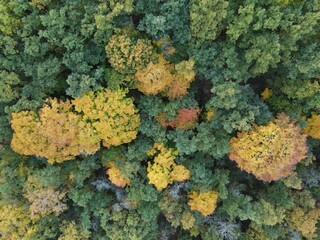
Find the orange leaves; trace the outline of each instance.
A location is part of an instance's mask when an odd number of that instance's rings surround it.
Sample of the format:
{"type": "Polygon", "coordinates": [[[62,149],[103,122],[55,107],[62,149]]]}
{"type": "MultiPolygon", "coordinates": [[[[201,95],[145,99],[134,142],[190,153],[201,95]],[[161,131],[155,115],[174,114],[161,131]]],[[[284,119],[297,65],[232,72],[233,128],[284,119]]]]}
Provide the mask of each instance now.
{"type": "Polygon", "coordinates": [[[194,63],[193,59],[188,61],[183,61],[175,65],[175,68],[174,79],[171,83],[171,84],[165,93],[165,97],[166,96],[171,99],[175,99],[180,98],[187,94],[187,91],[190,86],[191,82],[194,81],[195,77],[194,67],[194,63]]]}
{"type": "Polygon", "coordinates": [[[218,199],[218,192],[217,192],[213,190],[212,191],[206,192],[202,192],[200,193],[196,191],[193,191],[188,194],[189,201],[188,204],[190,206],[191,210],[195,210],[198,211],[205,217],[212,214],[214,211],[216,207],[218,199]]]}
{"type": "Polygon", "coordinates": [[[130,184],[131,180],[127,178],[124,177],[121,172],[120,169],[117,168],[113,162],[110,162],[107,164],[108,168],[107,173],[109,176],[109,180],[118,187],[124,188],[127,184],[130,184]]]}
{"type": "Polygon", "coordinates": [[[142,69],[137,71],[135,76],[136,76],[137,81],[136,85],[137,89],[147,95],[155,95],[161,93],[171,99],[181,98],[183,96],[187,94],[187,90],[190,86],[195,77],[195,73],[193,69],[194,65],[194,61],[191,60],[187,61],[183,61],[176,65],[175,66],[166,61],[162,55],[159,55],[157,63],[150,62],[146,67],[142,69]]]}
{"type": "Polygon", "coordinates": [[[118,145],[129,142],[136,138],[137,133],[140,123],[140,119],[131,99],[125,97],[126,92],[119,90],[114,92],[105,89],[95,93],[91,92],[81,98],[78,98],[73,101],[59,102],[55,99],[48,100],[46,104],[39,110],[39,115],[31,111],[24,111],[12,114],[12,126],[14,133],[11,145],[13,150],[24,155],[34,155],[47,158],[50,163],[74,159],[77,155],[84,154],[93,154],[99,149],[101,140],[104,146],[118,145]]]}
{"type": "Polygon", "coordinates": [[[154,144],[153,149],[149,150],[148,153],[149,156],[154,156],[154,163],[148,162],[148,167],[147,169],[148,173],[147,175],[149,179],[149,183],[154,184],[158,191],[160,191],[165,188],[170,184],[171,184],[175,181],[182,182],[190,178],[190,174],[189,170],[182,165],[177,165],[174,161],[178,153],[178,152],[171,148],[165,148],[163,144],[154,144]]]}
{"type": "Polygon", "coordinates": [[[200,109],[198,108],[194,108],[190,109],[186,108],[183,108],[178,111],[176,118],[170,121],[167,118],[165,113],[162,113],[157,116],[156,119],[159,123],[161,126],[166,127],[170,126],[170,127],[184,130],[193,129],[198,120],[199,112],[200,114],[200,109]]]}
{"type": "Polygon", "coordinates": [[[237,162],[238,166],[245,171],[254,174],[258,179],[270,182],[290,175],[295,165],[303,159],[307,152],[306,135],[300,133],[300,127],[291,119],[282,112],[278,117],[265,126],[254,126],[254,128],[248,132],[238,132],[237,137],[233,137],[230,141],[232,149],[229,155],[230,159],[237,162]]]}
{"type": "Polygon", "coordinates": [[[118,35],[113,35],[105,49],[109,61],[112,67],[117,71],[125,75],[126,80],[132,81],[137,89],[147,95],[152,95],[161,94],[171,99],[175,99],[180,98],[187,94],[187,91],[190,86],[191,82],[195,79],[194,62],[193,60],[183,61],[175,65],[166,61],[163,54],[156,55],[155,49],[149,40],[141,39],[136,40],[128,34],[120,34],[118,35]],[[134,80],[132,76],[135,76],[135,82],[134,80]]]}

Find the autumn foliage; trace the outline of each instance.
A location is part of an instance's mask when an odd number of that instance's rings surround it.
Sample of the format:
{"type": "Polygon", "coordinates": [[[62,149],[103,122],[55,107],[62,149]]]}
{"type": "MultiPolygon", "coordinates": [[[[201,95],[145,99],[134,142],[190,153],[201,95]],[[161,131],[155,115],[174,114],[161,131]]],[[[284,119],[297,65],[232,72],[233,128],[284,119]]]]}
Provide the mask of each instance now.
{"type": "Polygon", "coordinates": [[[136,138],[137,130],[140,123],[140,119],[131,99],[125,97],[125,91],[119,90],[114,92],[104,89],[97,92],[90,92],[82,97],[71,101],[60,102],[56,99],[48,100],[44,106],[40,109],[38,114],[33,111],[24,111],[12,114],[12,120],[11,122],[14,133],[11,145],[13,150],[24,155],[34,155],[47,158],[49,162],[60,162],[73,159],[80,154],[93,154],[99,149],[101,140],[104,146],[117,146],[121,144],[129,142],[136,138]]]}
{"type": "Polygon", "coordinates": [[[287,176],[291,173],[295,165],[305,157],[307,152],[306,135],[300,133],[300,127],[291,119],[283,113],[278,115],[278,117],[270,122],[265,126],[254,126],[253,129],[248,132],[238,132],[237,137],[233,137],[230,142],[232,149],[229,155],[230,159],[236,162],[241,169],[254,175],[259,179],[267,182],[274,181],[287,176]]]}
{"type": "Polygon", "coordinates": [[[107,165],[108,168],[106,172],[108,175],[109,176],[109,180],[118,187],[124,188],[127,184],[130,184],[131,180],[127,178],[124,177],[119,168],[117,168],[114,162],[108,162],[107,165]]]}
{"type": "Polygon", "coordinates": [[[178,111],[177,116],[172,120],[168,120],[168,119],[165,113],[162,113],[157,116],[156,119],[159,123],[161,126],[166,127],[170,126],[170,127],[184,130],[193,129],[198,120],[199,112],[200,114],[200,109],[198,108],[183,108],[179,110],[178,111]]]}
{"type": "Polygon", "coordinates": [[[203,216],[207,216],[212,214],[216,208],[217,203],[219,194],[216,191],[212,190],[213,191],[203,192],[193,191],[188,194],[189,201],[188,202],[189,207],[190,205],[191,210],[195,210],[200,212],[203,216]]]}
{"type": "Polygon", "coordinates": [[[147,175],[149,179],[149,183],[154,184],[158,191],[162,190],[175,181],[182,182],[190,178],[190,172],[185,166],[176,164],[174,161],[178,155],[177,151],[171,148],[167,148],[162,144],[155,143],[151,150],[148,151],[148,157],[154,157],[153,162],[154,163],[148,162],[147,175]]]}
{"type": "Polygon", "coordinates": [[[159,55],[157,63],[150,62],[146,67],[136,72],[135,76],[137,80],[136,86],[138,90],[147,95],[151,95],[162,94],[167,97],[171,99],[175,99],[180,98],[187,94],[187,91],[195,77],[194,66],[194,60],[183,61],[175,65],[170,63],[164,59],[163,55],[159,55]]]}
{"type": "Polygon", "coordinates": [[[303,129],[304,133],[305,133],[311,137],[316,139],[320,139],[320,115],[318,114],[313,113],[311,117],[307,119],[307,126],[303,129]]]}
{"type": "Polygon", "coordinates": [[[140,118],[134,105],[132,99],[126,97],[126,92],[122,90],[112,91],[106,89],[95,92],[90,92],[81,98],[76,98],[73,102],[76,112],[81,115],[84,122],[89,123],[102,141],[103,145],[107,147],[112,146],[117,146],[122,144],[131,142],[132,140],[136,138],[138,128],[140,124],[140,118]]]}
{"type": "Polygon", "coordinates": [[[290,215],[289,222],[289,224],[300,232],[305,238],[309,239],[313,239],[316,237],[316,233],[317,227],[316,227],[318,219],[319,219],[320,215],[320,209],[318,208],[310,210],[309,211],[302,208],[295,208],[290,215]]]}

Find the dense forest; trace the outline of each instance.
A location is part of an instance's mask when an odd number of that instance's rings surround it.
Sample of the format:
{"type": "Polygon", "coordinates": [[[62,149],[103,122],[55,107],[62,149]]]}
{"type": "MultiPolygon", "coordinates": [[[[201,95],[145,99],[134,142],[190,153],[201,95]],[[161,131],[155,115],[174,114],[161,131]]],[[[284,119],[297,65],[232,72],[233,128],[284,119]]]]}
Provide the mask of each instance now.
{"type": "Polygon", "coordinates": [[[175,240],[287,240],[320,239],[320,0],[0,0],[0,240],[175,240]]]}

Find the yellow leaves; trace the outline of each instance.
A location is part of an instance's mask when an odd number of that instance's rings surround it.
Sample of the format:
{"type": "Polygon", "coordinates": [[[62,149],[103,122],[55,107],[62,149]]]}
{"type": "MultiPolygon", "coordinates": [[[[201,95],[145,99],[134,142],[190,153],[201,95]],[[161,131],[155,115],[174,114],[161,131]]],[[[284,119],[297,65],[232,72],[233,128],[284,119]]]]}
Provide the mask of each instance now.
{"type": "Polygon", "coordinates": [[[165,188],[170,184],[171,184],[175,181],[181,182],[186,180],[190,178],[190,174],[189,170],[182,165],[177,165],[174,161],[179,152],[171,148],[165,148],[163,144],[155,143],[152,149],[147,152],[150,157],[154,156],[154,163],[148,162],[148,167],[147,169],[148,173],[147,175],[149,179],[149,183],[154,184],[158,191],[160,191],[165,188]]]}
{"type": "Polygon", "coordinates": [[[131,180],[127,178],[124,177],[121,172],[120,169],[117,168],[113,162],[109,162],[107,165],[108,168],[107,173],[109,176],[109,180],[118,187],[124,188],[126,185],[130,184],[131,180]]]}
{"type": "Polygon", "coordinates": [[[135,76],[137,80],[137,82],[136,86],[138,90],[148,95],[155,95],[166,90],[171,82],[173,81],[173,74],[172,76],[171,72],[173,69],[173,65],[166,61],[163,56],[160,55],[158,59],[158,63],[149,62],[149,64],[143,69],[137,71],[135,76]]]}
{"type": "Polygon", "coordinates": [[[25,111],[12,114],[12,127],[15,132],[11,144],[12,149],[20,154],[29,155],[34,155],[48,158],[50,163],[73,159],[73,157],[79,154],[79,148],[81,148],[77,140],[78,129],[77,125],[81,117],[71,111],[72,104],[68,101],[64,102],[59,102],[55,98],[47,101],[45,105],[40,110],[38,116],[35,112],[25,111]]]}
{"type": "Polygon", "coordinates": [[[70,222],[64,221],[63,221],[62,225],[60,228],[60,229],[62,233],[59,237],[58,240],[82,240],[89,239],[91,235],[89,230],[82,229],[81,225],[75,223],[75,221],[70,222]]]}
{"type": "Polygon", "coordinates": [[[307,121],[307,125],[303,130],[303,132],[307,134],[311,137],[313,138],[320,139],[320,113],[319,115],[314,113],[312,113],[312,116],[305,121],[307,121]]]}
{"type": "Polygon", "coordinates": [[[263,92],[261,94],[262,100],[264,101],[268,99],[269,99],[272,94],[272,90],[268,89],[270,88],[265,88],[263,92]]]}
{"type": "Polygon", "coordinates": [[[308,211],[306,211],[302,208],[294,208],[292,212],[289,217],[289,224],[300,232],[301,232],[302,235],[308,239],[312,239],[316,237],[316,233],[317,227],[316,228],[317,221],[320,216],[320,209],[315,209],[308,211]]]}
{"type": "Polygon", "coordinates": [[[207,112],[205,113],[205,117],[206,121],[211,121],[215,115],[216,113],[214,109],[212,108],[207,109],[207,112]]]}
{"type": "Polygon", "coordinates": [[[3,239],[13,240],[16,239],[26,239],[31,236],[34,231],[30,217],[28,215],[26,210],[24,206],[7,204],[7,205],[0,204],[0,238],[3,239]]]}
{"type": "Polygon", "coordinates": [[[187,90],[190,86],[195,77],[194,66],[194,60],[183,61],[175,65],[175,66],[166,61],[162,55],[159,55],[157,63],[150,62],[145,68],[137,71],[136,76],[137,81],[136,86],[138,90],[148,95],[155,95],[161,93],[171,99],[181,98],[183,96],[187,94],[187,90]]]}
{"type": "Polygon", "coordinates": [[[295,165],[303,159],[305,158],[307,152],[306,135],[300,133],[300,129],[299,125],[295,125],[293,121],[289,117],[282,113],[275,119],[265,126],[254,126],[253,129],[248,132],[240,132],[230,140],[230,143],[232,150],[229,155],[230,159],[237,162],[240,168],[245,171],[254,174],[259,179],[270,182],[290,175],[295,165]]]}
{"type": "Polygon", "coordinates": [[[83,97],[87,100],[77,99],[73,101],[76,111],[82,114],[83,118],[91,123],[93,128],[99,137],[103,142],[103,145],[107,147],[112,146],[116,146],[130,142],[136,137],[140,123],[140,118],[135,108],[132,100],[125,97],[126,92],[122,90],[112,91],[104,89],[94,93],[90,92],[83,97]]]}
{"type": "Polygon", "coordinates": [[[170,175],[170,169],[166,168],[163,166],[157,163],[151,164],[149,161],[148,163],[148,167],[147,169],[148,173],[147,175],[149,179],[149,183],[154,184],[158,191],[164,190],[162,189],[166,188],[169,184],[173,183],[173,182],[170,175]]]}
{"type": "Polygon", "coordinates": [[[12,149],[18,153],[25,155],[34,155],[47,158],[49,163],[60,162],[73,159],[80,154],[94,154],[100,147],[101,140],[104,146],[117,146],[131,141],[136,138],[140,122],[140,118],[135,108],[132,99],[126,98],[126,91],[121,90],[113,91],[103,89],[97,92],[90,92],[81,98],[77,98],[72,101],[60,102],[55,99],[48,100],[44,106],[39,110],[39,114],[31,111],[24,111],[17,113],[13,113],[11,122],[14,133],[11,145],[12,149]]]}
{"type": "MultiPolygon", "coordinates": [[[[137,89],[147,95],[155,95],[160,93],[171,99],[181,98],[182,96],[186,95],[191,83],[195,78],[194,66],[195,62],[193,60],[183,61],[175,65],[165,60],[165,56],[174,52],[174,48],[171,47],[165,48],[164,53],[165,55],[161,54],[157,55],[150,41],[143,39],[134,40],[129,34],[124,33],[117,35],[113,35],[106,47],[106,52],[110,63],[115,70],[125,75],[125,78],[131,82],[137,89]]],[[[162,45],[167,41],[164,39],[157,43],[158,46],[162,45]]]]}
{"type": "Polygon", "coordinates": [[[182,216],[181,221],[182,227],[184,230],[188,230],[192,228],[194,226],[195,220],[194,216],[188,211],[185,211],[182,216]]]}
{"type": "Polygon", "coordinates": [[[190,177],[190,172],[185,166],[181,165],[176,165],[173,170],[170,174],[171,178],[175,181],[182,182],[189,179],[190,177]]]}
{"type": "Polygon", "coordinates": [[[195,210],[198,211],[205,217],[212,214],[214,211],[216,207],[218,199],[218,192],[217,192],[213,190],[212,191],[204,192],[193,191],[188,194],[189,201],[188,204],[190,206],[191,210],[195,210]]]}

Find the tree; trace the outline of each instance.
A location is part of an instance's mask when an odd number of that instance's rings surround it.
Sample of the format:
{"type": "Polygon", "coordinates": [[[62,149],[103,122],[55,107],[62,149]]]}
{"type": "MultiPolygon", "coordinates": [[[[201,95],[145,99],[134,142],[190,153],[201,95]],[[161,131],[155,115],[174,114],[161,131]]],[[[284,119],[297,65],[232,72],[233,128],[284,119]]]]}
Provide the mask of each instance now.
{"type": "Polygon", "coordinates": [[[148,167],[147,169],[148,173],[147,175],[149,179],[149,183],[154,184],[159,192],[175,181],[182,182],[190,178],[190,173],[188,169],[182,165],[177,165],[174,161],[178,154],[178,152],[171,148],[165,148],[163,144],[154,144],[153,148],[147,152],[149,157],[154,157],[153,163],[148,162],[148,167]]]}
{"type": "Polygon", "coordinates": [[[311,117],[307,119],[307,126],[303,129],[304,133],[308,134],[308,136],[318,139],[320,139],[320,115],[314,113],[313,112],[311,117]]]}
{"type": "Polygon", "coordinates": [[[83,121],[92,127],[102,141],[102,142],[105,147],[118,146],[122,144],[130,142],[137,137],[138,128],[140,124],[140,118],[134,105],[132,99],[126,97],[126,91],[120,89],[116,91],[112,91],[107,89],[102,89],[96,92],[89,92],[81,98],[77,98],[73,100],[75,111],[81,116],[83,121]]]}
{"type": "Polygon", "coordinates": [[[140,39],[134,40],[127,34],[113,35],[110,39],[105,49],[109,61],[112,67],[121,73],[126,74],[133,74],[137,71],[145,67],[150,61],[154,60],[154,49],[150,41],[145,39],[140,39]]]}
{"type": "Polygon", "coordinates": [[[161,126],[166,127],[170,126],[171,127],[180,129],[184,130],[193,129],[198,120],[200,109],[196,108],[191,109],[185,108],[183,108],[178,111],[176,118],[172,120],[168,120],[165,113],[162,113],[157,116],[156,117],[157,122],[158,121],[161,126]]]}
{"type": "Polygon", "coordinates": [[[160,55],[157,63],[150,62],[146,67],[136,72],[135,76],[137,80],[137,89],[147,95],[155,95],[162,92],[166,91],[170,85],[173,81],[173,76],[171,72],[173,71],[173,65],[166,61],[163,56],[160,55]]]}
{"type": "Polygon", "coordinates": [[[0,71],[0,102],[9,102],[19,97],[19,88],[17,85],[21,84],[21,81],[17,74],[16,74],[12,72],[10,73],[6,71],[0,71]]]}
{"type": "Polygon", "coordinates": [[[31,236],[35,229],[32,224],[32,222],[26,210],[26,207],[22,205],[23,206],[17,205],[5,205],[1,204],[0,207],[0,239],[26,239],[31,236]]]}
{"type": "Polygon", "coordinates": [[[227,8],[230,2],[223,0],[200,0],[202,1],[196,0],[191,0],[190,5],[190,17],[191,23],[190,21],[192,36],[201,43],[202,43],[208,40],[215,40],[223,29],[225,25],[224,26],[223,21],[227,15],[227,8]]]}
{"type": "Polygon", "coordinates": [[[189,207],[190,205],[191,210],[195,210],[198,211],[205,217],[212,214],[216,208],[219,193],[214,190],[206,192],[193,191],[189,193],[188,194],[189,201],[188,202],[189,207]]]}
{"type": "Polygon", "coordinates": [[[159,55],[157,63],[150,62],[146,67],[136,72],[135,76],[137,80],[136,86],[138,90],[142,92],[147,95],[155,95],[161,93],[171,99],[181,98],[188,93],[187,90],[190,86],[195,77],[194,66],[194,60],[182,61],[175,65],[171,64],[167,61],[166,61],[162,55],[159,55]]]}
{"type": "Polygon", "coordinates": [[[81,153],[95,153],[99,148],[99,139],[91,144],[83,140],[79,142],[79,124],[81,120],[80,116],[72,112],[73,105],[70,101],[60,102],[56,99],[52,99],[47,101],[45,105],[40,110],[38,115],[32,111],[24,111],[12,114],[12,120],[11,122],[14,133],[11,145],[12,149],[20,154],[29,155],[34,155],[47,158],[49,162],[61,162],[67,160],[71,160],[81,153]]]}
{"type": "Polygon", "coordinates": [[[320,216],[320,209],[315,209],[308,211],[304,209],[300,208],[295,208],[292,212],[289,217],[289,224],[300,232],[301,232],[302,235],[308,239],[313,239],[317,236],[316,235],[315,233],[317,229],[316,225],[318,220],[320,216]]]}
{"type": "Polygon", "coordinates": [[[58,240],[83,240],[90,239],[91,234],[90,233],[90,232],[84,229],[80,226],[74,221],[70,222],[65,221],[61,224],[60,229],[62,233],[59,237],[58,240]]]}
{"type": "Polygon", "coordinates": [[[269,182],[274,181],[287,176],[290,175],[295,165],[303,159],[305,158],[308,149],[306,143],[306,135],[300,133],[300,125],[295,125],[295,121],[287,116],[283,113],[280,113],[277,118],[271,121],[265,126],[259,126],[255,125],[249,132],[238,132],[237,137],[234,137],[229,141],[232,149],[229,155],[230,160],[235,161],[241,169],[254,175],[259,179],[269,182]]]}
{"type": "Polygon", "coordinates": [[[109,175],[109,180],[118,187],[124,188],[127,184],[130,184],[131,180],[127,178],[124,177],[119,169],[116,167],[114,162],[109,162],[105,165],[107,165],[108,169],[106,173],[109,175]]]}

